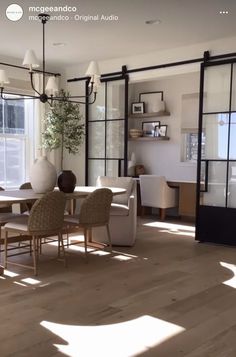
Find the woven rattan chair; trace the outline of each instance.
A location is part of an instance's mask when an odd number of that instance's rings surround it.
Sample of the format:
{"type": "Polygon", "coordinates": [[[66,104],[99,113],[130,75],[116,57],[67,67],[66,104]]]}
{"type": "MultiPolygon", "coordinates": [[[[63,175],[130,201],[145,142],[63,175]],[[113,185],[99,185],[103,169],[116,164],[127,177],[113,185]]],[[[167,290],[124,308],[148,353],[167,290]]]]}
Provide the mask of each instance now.
{"type": "MultiPolygon", "coordinates": [[[[34,204],[29,202],[27,203],[21,203],[20,206],[20,212],[22,213],[29,214],[30,211],[33,205],[34,204]]],[[[26,182],[22,184],[19,188],[21,190],[28,189],[32,189],[32,186],[30,182],[26,182]]]]}
{"type": "Polygon", "coordinates": [[[29,216],[24,215],[24,219],[17,219],[8,223],[4,227],[5,232],[4,247],[4,267],[6,268],[8,263],[30,268],[34,270],[35,275],[37,275],[38,269],[38,251],[40,238],[45,236],[54,235],[58,235],[58,255],[60,258],[60,248],[62,248],[63,257],[65,263],[65,254],[62,236],[63,221],[65,205],[66,201],[65,194],[61,192],[48,192],[40,199],[35,202],[30,212],[29,216]],[[27,240],[32,240],[33,252],[33,266],[26,265],[15,263],[8,261],[8,245],[11,241],[16,242],[18,238],[18,241],[27,240]],[[19,237],[10,237],[8,233],[18,233],[19,237]]]}
{"type": "Polygon", "coordinates": [[[108,239],[109,243],[110,251],[112,251],[112,246],[109,228],[110,209],[113,195],[111,190],[107,188],[101,188],[97,189],[86,197],[82,203],[79,215],[69,215],[64,217],[64,222],[66,223],[68,230],[71,227],[83,228],[84,236],[85,255],[86,259],[88,258],[87,249],[87,245],[88,241],[92,244],[92,228],[94,227],[105,226],[107,231],[108,239]]]}

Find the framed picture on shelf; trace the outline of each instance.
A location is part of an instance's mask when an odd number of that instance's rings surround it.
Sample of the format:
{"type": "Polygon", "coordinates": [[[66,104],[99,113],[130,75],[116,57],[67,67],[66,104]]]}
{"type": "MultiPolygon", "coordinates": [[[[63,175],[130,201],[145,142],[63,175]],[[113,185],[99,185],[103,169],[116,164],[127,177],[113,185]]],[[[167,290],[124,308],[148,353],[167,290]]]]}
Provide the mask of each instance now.
{"type": "Polygon", "coordinates": [[[154,137],[155,135],[155,128],[160,126],[160,121],[151,122],[151,121],[149,122],[142,122],[142,126],[143,134],[144,137],[154,137]]]}
{"type": "Polygon", "coordinates": [[[131,106],[131,113],[134,114],[144,114],[145,110],[145,103],[143,102],[134,102],[136,103],[132,103],[131,106]]]}
{"type": "Polygon", "coordinates": [[[160,125],[159,130],[159,136],[163,137],[167,136],[167,125],[160,125]]]}
{"type": "Polygon", "coordinates": [[[155,91],[153,92],[147,92],[139,93],[139,101],[142,102],[142,100],[145,104],[145,108],[147,113],[158,112],[164,111],[165,109],[165,103],[163,99],[163,91],[155,91]]]}

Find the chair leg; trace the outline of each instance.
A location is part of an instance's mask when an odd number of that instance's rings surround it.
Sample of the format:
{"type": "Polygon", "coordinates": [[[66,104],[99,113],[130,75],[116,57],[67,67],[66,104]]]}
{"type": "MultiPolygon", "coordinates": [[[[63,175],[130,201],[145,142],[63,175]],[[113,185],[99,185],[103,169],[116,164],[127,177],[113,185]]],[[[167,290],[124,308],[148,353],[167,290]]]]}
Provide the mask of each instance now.
{"type": "Polygon", "coordinates": [[[59,232],[58,235],[58,241],[59,251],[60,249],[60,245],[61,243],[63,257],[64,259],[64,264],[65,268],[67,266],[67,262],[65,252],[64,244],[63,240],[63,236],[61,232],[59,232]]]}
{"type": "Polygon", "coordinates": [[[32,256],[32,239],[30,239],[30,244],[29,242],[30,248],[30,256],[32,256]]]}
{"type": "Polygon", "coordinates": [[[7,243],[8,239],[8,233],[9,232],[5,231],[4,246],[4,267],[6,270],[7,266],[7,255],[8,241],[7,243]]]}
{"type": "Polygon", "coordinates": [[[61,256],[61,255],[60,252],[61,254],[60,249],[60,240],[58,235],[58,260],[61,256]]]}
{"type": "Polygon", "coordinates": [[[160,208],[160,217],[162,221],[164,221],[166,216],[166,209],[162,208],[160,208]]]}
{"type": "Polygon", "coordinates": [[[34,274],[36,277],[38,273],[37,264],[37,239],[34,235],[32,238],[33,242],[33,260],[34,270],[34,274]]]}
{"type": "Polygon", "coordinates": [[[107,223],[106,227],[108,238],[109,244],[110,252],[112,252],[112,245],[110,231],[109,226],[107,223]]]}
{"type": "Polygon", "coordinates": [[[40,236],[39,241],[39,252],[41,256],[42,253],[42,239],[40,236]]]}
{"type": "Polygon", "coordinates": [[[67,245],[67,249],[69,246],[69,238],[68,225],[66,228],[66,237],[67,245]]]}
{"type": "Polygon", "coordinates": [[[84,228],[84,239],[85,253],[86,262],[88,261],[88,257],[87,246],[88,233],[88,229],[86,228],[84,228]]]}
{"type": "Polygon", "coordinates": [[[93,227],[89,228],[88,233],[88,242],[91,243],[92,241],[92,228],[93,227]]]}

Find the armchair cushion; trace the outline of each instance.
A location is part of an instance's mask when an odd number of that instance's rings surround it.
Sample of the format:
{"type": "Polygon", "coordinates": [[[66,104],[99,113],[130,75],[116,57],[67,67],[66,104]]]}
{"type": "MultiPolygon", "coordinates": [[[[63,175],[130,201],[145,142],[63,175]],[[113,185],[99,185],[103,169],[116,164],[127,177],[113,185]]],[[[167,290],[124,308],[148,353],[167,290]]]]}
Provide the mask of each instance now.
{"type": "Polygon", "coordinates": [[[129,214],[129,207],[127,205],[123,205],[115,203],[112,203],[110,213],[111,216],[117,216],[115,215],[124,216],[128,216],[129,214]]]}

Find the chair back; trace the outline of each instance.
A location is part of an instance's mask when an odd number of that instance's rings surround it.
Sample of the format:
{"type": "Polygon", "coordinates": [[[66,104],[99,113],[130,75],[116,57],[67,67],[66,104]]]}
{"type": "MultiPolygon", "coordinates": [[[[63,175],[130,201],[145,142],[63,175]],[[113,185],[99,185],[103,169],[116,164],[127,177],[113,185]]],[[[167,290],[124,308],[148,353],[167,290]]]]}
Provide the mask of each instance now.
{"type": "Polygon", "coordinates": [[[111,190],[107,188],[99,188],[87,196],[82,203],[79,215],[79,223],[82,225],[104,225],[109,222],[110,214],[110,209],[113,195],[111,190]]]}
{"type": "Polygon", "coordinates": [[[134,180],[130,177],[117,177],[99,176],[97,179],[96,185],[100,187],[112,187],[123,188],[127,191],[123,194],[118,195],[113,197],[113,203],[121,204],[124,205],[128,205],[128,201],[133,187],[134,180]]]}
{"type": "Polygon", "coordinates": [[[25,189],[32,189],[32,186],[30,182],[26,182],[22,184],[19,188],[20,190],[25,189]]]}
{"type": "MultiPolygon", "coordinates": [[[[34,204],[29,202],[27,203],[21,203],[20,206],[20,213],[23,213],[28,211],[29,213],[33,205],[34,204]]],[[[30,182],[26,182],[22,184],[19,188],[21,190],[28,189],[32,189],[32,186],[30,182]]]]}
{"type": "Polygon", "coordinates": [[[63,228],[64,212],[66,201],[65,193],[57,191],[56,192],[52,192],[46,193],[43,197],[35,202],[30,212],[28,224],[28,230],[33,234],[37,234],[39,235],[55,233],[59,232],[63,228]]]}
{"type": "Polygon", "coordinates": [[[142,206],[153,207],[165,207],[165,202],[167,198],[167,196],[166,192],[169,188],[167,184],[166,180],[164,176],[150,175],[140,175],[140,184],[141,202],[142,206]]]}

